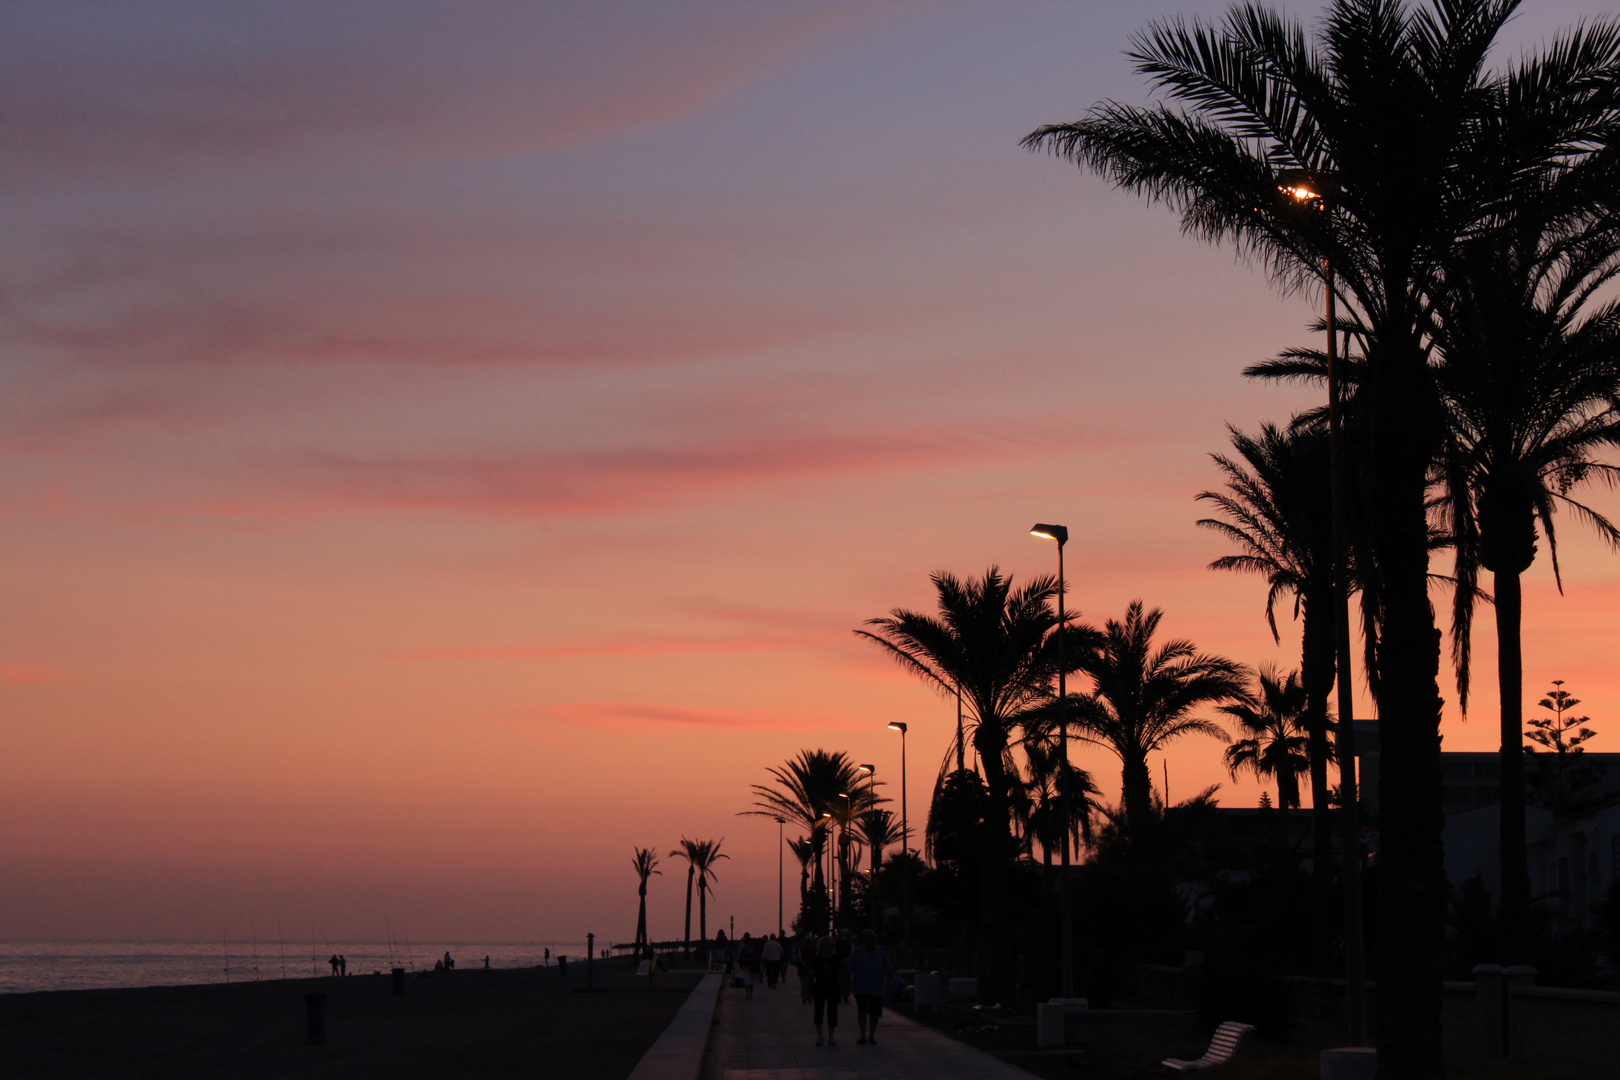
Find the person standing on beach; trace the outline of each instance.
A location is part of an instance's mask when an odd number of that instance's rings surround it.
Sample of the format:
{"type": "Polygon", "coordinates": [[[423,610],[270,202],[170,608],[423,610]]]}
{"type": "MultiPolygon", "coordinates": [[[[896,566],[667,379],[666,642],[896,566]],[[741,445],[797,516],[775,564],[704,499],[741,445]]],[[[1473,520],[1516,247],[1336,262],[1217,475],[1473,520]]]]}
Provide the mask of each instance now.
{"type": "Polygon", "coordinates": [[[775,990],[781,974],[783,952],[782,944],[775,935],[771,935],[763,945],[761,953],[765,967],[765,972],[768,989],[775,990]]]}
{"type": "Polygon", "coordinates": [[[331,968],[332,977],[337,977],[339,972],[339,959],[336,953],[329,958],[329,964],[331,968]]]}
{"type": "Polygon", "coordinates": [[[835,1033],[838,1007],[844,988],[846,971],[837,954],[836,944],[830,936],[821,939],[815,954],[810,961],[814,1013],[813,1020],[816,1030],[816,1046],[823,1045],[822,1028],[824,1016],[827,1030],[827,1045],[836,1046],[835,1033]]]}
{"type": "Polygon", "coordinates": [[[886,952],[876,944],[876,934],[867,929],[862,935],[861,943],[852,949],[844,965],[850,976],[849,986],[856,1000],[859,1035],[857,1044],[875,1044],[875,1032],[883,1010],[883,998],[886,993],[889,975],[894,969],[886,952]]]}
{"type": "Polygon", "coordinates": [[[339,977],[346,977],[347,971],[346,956],[342,954],[338,954],[338,973],[339,977]]]}

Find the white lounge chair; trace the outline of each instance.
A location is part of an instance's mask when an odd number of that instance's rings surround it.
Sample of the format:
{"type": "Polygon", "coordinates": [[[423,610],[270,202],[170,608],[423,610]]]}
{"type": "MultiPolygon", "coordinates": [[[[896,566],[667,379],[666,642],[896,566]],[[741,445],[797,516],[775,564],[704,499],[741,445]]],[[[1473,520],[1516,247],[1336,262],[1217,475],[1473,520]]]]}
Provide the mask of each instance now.
{"type": "Polygon", "coordinates": [[[1207,1068],[1225,1063],[1235,1056],[1244,1038],[1255,1030],[1253,1025],[1228,1020],[1218,1026],[1208,1049],[1200,1059],[1189,1061],[1173,1058],[1166,1059],[1161,1063],[1164,1067],[1178,1073],[1207,1068]]]}

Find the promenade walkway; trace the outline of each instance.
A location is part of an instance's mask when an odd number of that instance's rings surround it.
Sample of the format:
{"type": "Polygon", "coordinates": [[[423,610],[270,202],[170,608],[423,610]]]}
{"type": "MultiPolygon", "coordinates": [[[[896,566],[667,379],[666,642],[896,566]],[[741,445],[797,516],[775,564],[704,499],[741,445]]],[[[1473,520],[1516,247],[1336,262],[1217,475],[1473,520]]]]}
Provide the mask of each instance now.
{"type": "Polygon", "coordinates": [[[876,1045],[858,1045],[853,1003],[841,1009],[837,1046],[816,1047],[810,1007],[801,1003],[796,985],[773,991],[757,986],[752,1000],[745,1000],[743,990],[727,987],[722,990],[702,1074],[703,1080],[991,1080],[1032,1080],[1031,1074],[888,1010],[881,1019],[876,1045]]]}

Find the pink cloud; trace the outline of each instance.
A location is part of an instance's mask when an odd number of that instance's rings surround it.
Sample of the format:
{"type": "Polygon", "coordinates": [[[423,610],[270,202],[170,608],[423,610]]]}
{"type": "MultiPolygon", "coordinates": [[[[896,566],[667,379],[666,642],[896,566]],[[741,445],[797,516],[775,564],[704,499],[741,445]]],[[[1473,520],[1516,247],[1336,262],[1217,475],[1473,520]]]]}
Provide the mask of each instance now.
{"type": "Polygon", "coordinates": [[[743,728],[786,730],[822,730],[839,725],[824,719],[759,709],[723,709],[640,702],[596,701],[550,706],[538,711],[544,721],[573,727],[617,729],[649,725],[657,726],[743,728]]]}
{"type": "Polygon", "coordinates": [[[1017,435],[951,426],[873,435],[810,434],[734,440],[701,445],[483,458],[364,458],[329,455],[313,458],[300,471],[300,481],[312,491],[347,502],[405,509],[521,513],[590,514],[678,500],[683,497],[773,480],[939,468],[1015,458],[1049,451],[1066,444],[1058,437],[1021,430],[1017,435]]]}
{"type": "Polygon", "coordinates": [[[395,155],[508,154],[553,148],[680,115],[784,64],[834,30],[892,9],[895,3],[712,3],[700,10],[648,3],[616,8],[484,2],[473,12],[454,4],[423,2],[279,6],[212,0],[85,7],[48,2],[7,4],[0,22],[0,90],[9,104],[0,123],[0,144],[13,176],[70,170],[195,167],[197,159],[260,161],[268,155],[395,155]]]}
{"type": "Polygon", "coordinates": [[[61,681],[65,678],[62,673],[52,665],[44,664],[18,664],[0,663],[0,684],[32,684],[61,681]]]}
{"type": "Polygon", "coordinates": [[[402,650],[392,655],[397,659],[411,661],[437,661],[588,658],[597,657],[643,657],[776,651],[803,647],[812,642],[802,639],[751,636],[732,638],[651,638],[564,645],[534,645],[419,648],[402,650]]]}

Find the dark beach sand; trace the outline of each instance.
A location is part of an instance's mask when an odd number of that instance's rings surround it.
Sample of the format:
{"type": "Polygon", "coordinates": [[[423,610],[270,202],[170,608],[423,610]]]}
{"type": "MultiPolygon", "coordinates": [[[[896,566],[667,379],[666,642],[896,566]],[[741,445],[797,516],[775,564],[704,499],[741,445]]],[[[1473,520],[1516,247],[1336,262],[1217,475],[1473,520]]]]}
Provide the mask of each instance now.
{"type": "Polygon", "coordinates": [[[596,966],[594,994],[571,992],[584,986],[583,965],[571,965],[570,978],[560,979],[556,968],[503,971],[466,970],[407,980],[405,996],[393,998],[387,974],[189,987],[0,995],[0,1075],[11,1078],[329,1077],[474,1077],[519,1076],[623,1080],[667,1025],[699,978],[698,973],[668,972],[652,990],[618,961],[596,966]],[[323,1046],[305,1046],[305,993],[327,992],[327,1043],[323,1046]]]}

